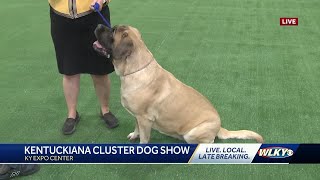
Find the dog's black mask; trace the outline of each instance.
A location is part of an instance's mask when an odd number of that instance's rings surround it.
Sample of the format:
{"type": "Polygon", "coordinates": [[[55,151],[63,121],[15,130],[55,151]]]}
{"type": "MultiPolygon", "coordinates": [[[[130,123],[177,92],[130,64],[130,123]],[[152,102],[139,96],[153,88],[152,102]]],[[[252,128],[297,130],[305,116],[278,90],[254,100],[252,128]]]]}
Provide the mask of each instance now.
{"type": "Polygon", "coordinates": [[[133,40],[130,38],[129,33],[129,27],[124,25],[120,26],[115,26],[111,29],[103,25],[98,25],[96,29],[95,28],[95,33],[97,40],[93,45],[94,49],[101,54],[108,57],[108,54],[112,54],[112,60],[121,60],[125,59],[130,56],[133,51],[134,51],[134,47],[133,40]]]}
{"type": "Polygon", "coordinates": [[[116,27],[112,28],[109,28],[101,24],[99,24],[96,28],[94,32],[97,39],[97,41],[93,43],[93,48],[101,55],[105,56],[109,58],[111,57],[112,49],[112,45],[114,40],[113,37],[113,32],[116,27]]]}

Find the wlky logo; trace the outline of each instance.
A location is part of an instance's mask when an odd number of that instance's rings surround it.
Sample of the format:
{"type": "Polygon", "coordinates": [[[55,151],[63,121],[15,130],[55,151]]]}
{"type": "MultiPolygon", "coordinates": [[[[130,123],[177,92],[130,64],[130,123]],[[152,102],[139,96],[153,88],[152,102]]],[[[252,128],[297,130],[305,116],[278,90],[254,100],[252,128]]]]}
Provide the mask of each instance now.
{"type": "Polygon", "coordinates": [[[258,153],[257,154],[262,157],[267,158],[286,158],[292,156],[294,154],[293,150],[289,149],[290,148],[280,147],[266,147],[268,148],[259,149],[258,153]]]}

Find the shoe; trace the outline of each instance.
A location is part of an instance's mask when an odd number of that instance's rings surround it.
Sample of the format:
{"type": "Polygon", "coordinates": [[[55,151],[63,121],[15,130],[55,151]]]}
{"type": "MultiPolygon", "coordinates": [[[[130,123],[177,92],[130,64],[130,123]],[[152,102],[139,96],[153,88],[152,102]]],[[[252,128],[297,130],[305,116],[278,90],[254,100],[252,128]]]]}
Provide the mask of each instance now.
{"type": "Polygon", "coordinates": [[[62,129],[63,134],[65,135],[69,135],[73,133],[76,129],[76,126],[80,120],[80,117],[77,111],[76,114],[76,118],[68,118],[66,119],[62,129]]]}
{"type": "Polygon", "coordinates": [[[8,171],[6,173],[2,174],[0,174],[0,180],[5,180],[13,178],[20,176],[25,176],[33,174],[40,170],[40,166],[37,164],[13,164],[9,165],[5,165],[8,166],[8,171]]]}
{"type": "Polygon", "coordinates": [[[108,128],[112,129],[113,128],[117,127],[119,125],[118,120],[110,111],[109,112],[102,115],[102,112],[101,115],[101,119],[104,120],[108,128]]]}

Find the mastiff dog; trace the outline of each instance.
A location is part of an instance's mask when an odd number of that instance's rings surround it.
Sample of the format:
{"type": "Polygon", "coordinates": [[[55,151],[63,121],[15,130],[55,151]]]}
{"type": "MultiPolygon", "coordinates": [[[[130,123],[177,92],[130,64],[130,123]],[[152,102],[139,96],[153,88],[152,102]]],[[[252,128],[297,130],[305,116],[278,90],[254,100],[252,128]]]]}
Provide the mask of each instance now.
{"type": "Polygon", "coordinates": [[[160,66],[146,46],[139,31],[135,27],[121,25],[110,28],[99,24],[95,30],[97,41],[93,43],[93,48],[101,54],[106,56],[111,52],[116,74],[120,76],[121,84],[121,103],[126,110],[136,118],[135,129],[127,136],[131,141],[140,138],[140,143],[149,143],[151,130],[155,129],[162,133],[175,138],[186,141],[188,143],[213,143],[216,137],[220,139],[228,139],[232,138],[241,139],[252,139],[260,143],[264,142],[262,136],[252,131],[247,130],[231,131],[222,128],[220,118],[216,110],[207,98],[191,87],[186,85],[180,81],[172,74],[160,66]]]}

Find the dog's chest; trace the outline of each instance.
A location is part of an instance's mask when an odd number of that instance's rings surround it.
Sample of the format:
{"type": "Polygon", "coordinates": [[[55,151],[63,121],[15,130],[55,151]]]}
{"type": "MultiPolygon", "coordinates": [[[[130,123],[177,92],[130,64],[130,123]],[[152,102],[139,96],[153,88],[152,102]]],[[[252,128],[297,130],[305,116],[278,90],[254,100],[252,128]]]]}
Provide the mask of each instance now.
{"type": "Polygon", "coordinates": [[[129,97],[126,95],[121,94],[121,103],[123,107],[128,108],[129,108],[130,97],[129,97]]]}
{"type": "Polygon", "coordinates": [[[137,91],[131,92],[125,91],[121,91],[121,103],[123,107],[127,109],[130,113],[135,115],[142,114],[151,114],[150,109],[152,109],[154,103],[152,94],[150,89],[146,88],[145,89],[137,91]]]}
{"type": "Polygon", "coordinates": [[[138,97],[133,96],[133,95],[121,93],[121,103],[123,107],[127,109],[127,111],[128,111],[133,115],[138,113],[139,109],[139,102],[136,98],[138,97]]]}

